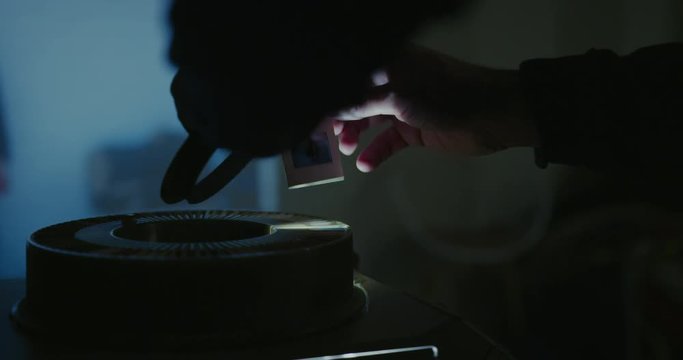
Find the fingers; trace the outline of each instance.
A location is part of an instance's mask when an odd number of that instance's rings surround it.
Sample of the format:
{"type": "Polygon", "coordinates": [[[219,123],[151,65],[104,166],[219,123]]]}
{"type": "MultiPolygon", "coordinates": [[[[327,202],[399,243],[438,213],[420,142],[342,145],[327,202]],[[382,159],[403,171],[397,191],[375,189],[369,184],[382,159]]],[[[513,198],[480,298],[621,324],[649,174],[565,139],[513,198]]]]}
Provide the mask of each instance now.
{"type": "Polygon", "coordinates": [[[410,137],[420,134],[406,134],[405,131],[411,131],[420,132],[417,129],[399,128],[401,126],[408,126],[398,123],[390,127],[376,137],[358,157],[356,163],[356,167],[363,172],[370,172],[376,168],[387,159],[412,144],[406,139],[406,135],[410,137]]]}
{"type": "Polygon", "coordinates": [[[381,133],[370,144],[359,156],[356,163],[357,168],[363,172],[370,172],[395,153],[410,145],[413,137],[419,137],[419,130],[401,122],[402,118],[402,112],[398,106],[394,95],[389,88],[389,81],[387,73],[383,71],[378,71],[372,75],[373,89],[365,102],[359,105],[345,109],[332,116],[335,120],[333,124],[334,134],[339,137],[339,151],[347,156],[352,154],[357,149],[360,135],[369,127],[390,119],[394,121],[394,125],[381,133]]]}
{"type": "Polygon", "coordinates": [[[357,149],[359,136],[368,126],[377,122],[379,117],[391,116],[392,117],[398,115],[398,111],[395,105],[394,96],[388,89],[387,83],[388,79],[386,73],[379,72],[373,75],[373,83],[377,85],[371,91],[366,101],[362,104],[345,109],[332,116],[335,120],[333,124],[334,133],[339,137],[339,148],[342,153],[346,155],[352,154],[357,149]]]}
{"type": "Polygon", "coordinates": [[[369,124],[369,119],[365,119],[356,121],[343,124],[343,128],[338,135],[339,143],[339,150],[345,155],[351,155],[356,149],[358,145],[359,138],[361,133],[368,128],[369,124]]]}
{"type": "Polygon", "coordinates": [[[375,116],[373,117],[355,121],[334,121],[333,126],[335,135],[338,136],[340,153],[341,152],[345,155],[350,155],[356,150],[361,134],[370,127],[376,126],[383,123],[391,121],[394,117],[386,116],[375,116]]]}

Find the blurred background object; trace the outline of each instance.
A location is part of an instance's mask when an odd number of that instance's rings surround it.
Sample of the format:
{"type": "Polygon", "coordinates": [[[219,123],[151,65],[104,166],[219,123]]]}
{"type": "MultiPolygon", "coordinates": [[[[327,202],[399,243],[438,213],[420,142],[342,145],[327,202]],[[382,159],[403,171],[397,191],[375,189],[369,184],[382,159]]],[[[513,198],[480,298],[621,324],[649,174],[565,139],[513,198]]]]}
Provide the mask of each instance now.
{"type": "MultiPolygon", "coordinates": [[[[352,158],[344,158],[345,182],[296,190],[286,190],[279,158],[259,160],[204,207],[276,210],[304,213],[341,220],[353,226],[360,271],[467,319],[524,359],[600,358],[671,359],[683,358],[680,339],[683,308],[680,200],[680,189],[664,186],[668,178],[636,182],[629,178],[612,178],[556,165],[542,171],[534,166],[531,150],[518,149],[476,159],[464,159],[418,150],[405,151],[370,175],[356,172],[352,158]]],[[[0,277],[21,277],[24,271],[24,241],[33,230],[57,222],[103,214],[164,208],[158,198],[158,184],[183,135],[168,89],[173,73],[166,57],[169,34],[165,23],[169,1],[41,0],[10,0],[0,2],[0,61],[3,70],[4,120],[13,161],[7,164],[10,189],[0,200],[0,277]]],[[[478,0],[470,11],[454,21],[442,21],[425,30],[416,40],[422,44],[475,63],[512,69],[525,59],[582,53],[591,48],[609,48],[623,54],[642,46],[683,39],[683,3],[679,0],[518,0],[478,0]]]]}
{"type": "Polygon", "coordinates": [[[0,196],[6,192],[8,188],[8,177],[7,168],[9,160],[9,155],[8,151],[9,147],[8,139],[7,137],[4,117],[4,113],[2,105],[2,82],[0,76],[0,196]]]}

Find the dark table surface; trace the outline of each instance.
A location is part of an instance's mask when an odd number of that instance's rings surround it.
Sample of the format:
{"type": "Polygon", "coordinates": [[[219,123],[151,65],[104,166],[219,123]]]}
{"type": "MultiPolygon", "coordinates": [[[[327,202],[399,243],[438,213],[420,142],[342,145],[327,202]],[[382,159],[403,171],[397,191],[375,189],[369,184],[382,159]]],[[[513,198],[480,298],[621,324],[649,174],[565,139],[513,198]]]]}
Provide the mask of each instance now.
{"type": "Polygon", "coordinates": [[[50,341],[38,340],[18,329],[9,316],[12,306],[24,296],[25,279],[0,280],[0,312],[4,313],[0,325],[0,359],[50,359],[54,358],[107,359],[181,359],[190,358],[194,359],[291,358],[337,354],[341,351],[357,351],[373,349],[374,344],[405,346],[436,345],[439,350],[439,359],[473,359],[490,360],[511,358],[506,352],[486,337],[458,318],[396,291],[361,275],[357,278],[369,294],[368,311],[358,319],[331,331],[276,345],[261,346],[257,349],[249,349],[237,352],[229,348],[207,351],[178,352],[161,350],[149,352],[123,351],[119,349],[85,349],[50,341]]]}

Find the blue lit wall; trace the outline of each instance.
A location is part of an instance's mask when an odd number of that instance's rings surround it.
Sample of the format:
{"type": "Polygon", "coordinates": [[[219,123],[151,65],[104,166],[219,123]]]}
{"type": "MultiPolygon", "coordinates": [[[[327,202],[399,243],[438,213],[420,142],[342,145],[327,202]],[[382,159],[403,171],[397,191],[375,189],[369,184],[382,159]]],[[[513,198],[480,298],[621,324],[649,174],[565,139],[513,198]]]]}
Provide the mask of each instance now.
{"type": "Polygon", "coordinates": [[[158,131],[167,130],[180,133],[168,87],[174,70],[165,59],[169,33],[166,24],[167,0],[2,0],[0,4],[0,82],[4,112],[11,154],[9,168],[9,192],[0,195],[0,277],[24,276],[24,241],[32,231],[52,223],[94,215],[88,195],[84,190],[88,187],[87,162],[92,153],[106,144],[113,143],[122,146],[140,144],[158,131]]]}

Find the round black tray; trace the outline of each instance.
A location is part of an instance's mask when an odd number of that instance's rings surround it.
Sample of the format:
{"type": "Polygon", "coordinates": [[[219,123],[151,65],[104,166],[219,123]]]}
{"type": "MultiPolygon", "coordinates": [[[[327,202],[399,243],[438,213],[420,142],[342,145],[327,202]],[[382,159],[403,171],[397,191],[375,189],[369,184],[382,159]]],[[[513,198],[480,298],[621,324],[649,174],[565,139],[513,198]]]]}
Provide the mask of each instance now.
{"type": "Polygon", "coordinates": [[[364,291],[353,284],[352,236],[349,227],[342,223],[300,215],[241,211],[183,211],[133,214],[86,219],[50,226],[34,233],[27,244],[27,294],[14,308],[11,315],[20,328],[45,337],[134,346],[179,346],[203,344],[217,340],[222,344],[245,344],[266,340],[290,338],[336,326],[358,314],[365,303],[364,291]]]}

